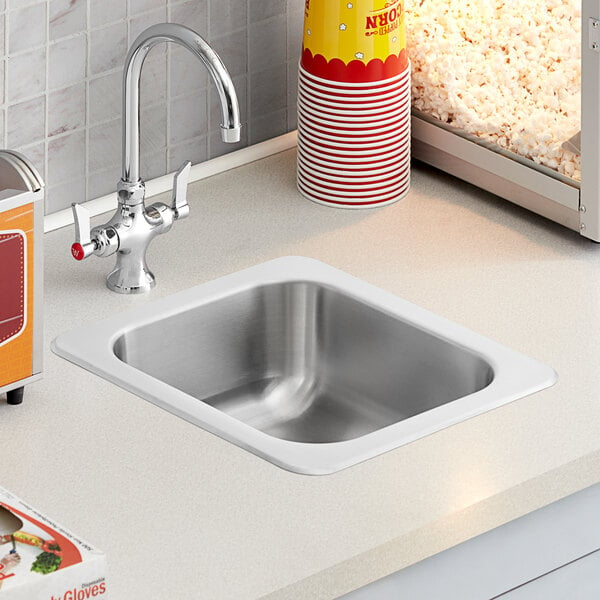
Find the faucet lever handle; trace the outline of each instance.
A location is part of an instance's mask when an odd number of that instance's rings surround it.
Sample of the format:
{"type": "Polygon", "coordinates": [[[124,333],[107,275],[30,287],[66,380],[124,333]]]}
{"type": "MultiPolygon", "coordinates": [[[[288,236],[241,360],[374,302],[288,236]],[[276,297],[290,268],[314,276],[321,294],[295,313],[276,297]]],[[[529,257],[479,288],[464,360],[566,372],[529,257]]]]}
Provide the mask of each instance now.
{"type": "Polygon", "coordinates": [[[86,208],[76,203],[72,203],[72,208],[75,226],[75,243],[72,244],[71,251],[73,258],[80,261],[90,256],[96,249],[96,242],[91,240],[91,234],[90,213],[86,208]]]}
{"type": "Polygon", "coordinates": [[[171,208],[173,209],[176,219],[181,219],[187,217],[189,214],[189,205],[187,201],[187,189],[191,165],[191,161],[186,161],[174,175],[173,186],[173,196],[171,208]]]}

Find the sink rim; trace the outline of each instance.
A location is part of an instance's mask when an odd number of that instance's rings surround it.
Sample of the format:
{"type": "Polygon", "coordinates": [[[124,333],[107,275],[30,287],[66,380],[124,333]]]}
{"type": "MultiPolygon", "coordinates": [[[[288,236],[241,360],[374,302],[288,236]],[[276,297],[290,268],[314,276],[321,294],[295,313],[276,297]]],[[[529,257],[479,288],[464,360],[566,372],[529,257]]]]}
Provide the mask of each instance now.
{"type": "Polygon", "coordinates": [[[60,335],[51,342],[52,351],[62,357],[158,406],[287,470],[302,474],[330,474],[344,469],[551,386],[557,381],[558,375],[552,368],[386,291],[317,260],[303,257],[287,256],[256,265],[131,309],[60,335]],[[240,292],[269,284],[301,282],[313,283],[331,288],[477,355],[489,364],[493,372],[493,380],[480,390],[354,439],[335,442],[313,443],[299,442],[277,438],[252,427],[205,403],[122,361],[114,352],[114,344],[124,334],[160,319],[211,303],[240,292]]]}

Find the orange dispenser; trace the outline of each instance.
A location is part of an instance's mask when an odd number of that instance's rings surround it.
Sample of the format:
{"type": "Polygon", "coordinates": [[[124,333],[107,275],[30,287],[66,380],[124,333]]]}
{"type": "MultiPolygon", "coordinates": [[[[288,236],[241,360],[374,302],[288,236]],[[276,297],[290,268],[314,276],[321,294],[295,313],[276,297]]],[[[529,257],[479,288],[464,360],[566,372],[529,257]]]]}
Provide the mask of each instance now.
{"type": "Polygon", "coordinates": [[[0,149],[0,393],[6,393],[9,405],[22,403],[24,386],[41,377],[42,363],[42,269],[43,251],[43,181],[33,166],[21,154],[0,149]]]}

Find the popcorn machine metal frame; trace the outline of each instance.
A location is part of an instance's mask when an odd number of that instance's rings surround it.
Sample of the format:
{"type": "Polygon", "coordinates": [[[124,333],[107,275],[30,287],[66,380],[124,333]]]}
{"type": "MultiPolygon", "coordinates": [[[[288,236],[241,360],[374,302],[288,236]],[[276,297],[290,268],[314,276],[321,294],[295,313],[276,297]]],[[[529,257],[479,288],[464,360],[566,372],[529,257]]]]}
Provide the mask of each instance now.
{"type": "Polygon", "coordinates": [[[413,110],[412,125],[412,151],[413,157],[565,226],[596,242],[600,242],[600,0],[582,0],[581,95],[581,183],[533,161],[485,142],[475,136],[445,124],[423,113],[413,110]]]}

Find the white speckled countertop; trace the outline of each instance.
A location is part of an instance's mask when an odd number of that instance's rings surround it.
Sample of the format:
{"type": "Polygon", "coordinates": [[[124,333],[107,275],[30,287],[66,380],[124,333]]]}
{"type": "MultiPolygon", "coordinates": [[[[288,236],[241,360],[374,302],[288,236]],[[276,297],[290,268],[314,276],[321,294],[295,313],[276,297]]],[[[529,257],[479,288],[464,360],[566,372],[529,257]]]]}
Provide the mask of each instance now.
{"type": "Polygon", "coordinates": [[[103,282],[113,260],[93,258],[82,264],[70,259],[71,229],[46,234],[45,377],[26,389],[25,403],[17,408],[0,402],[0,483],[108,553],[112,600],[161,599],[330,599],[600,480],[600,247],[560,227],[447,176],[421,166],[415,169],[410,197],[390,207],[369,211],[345,211],[319,206],[301,198],[295,189],[294,151],[288,151],[190,186],[192,216],[152,243],[148,258],[159,285],[148,296],[124,297],[108,292],[103,282]],[[561,380],[553,387],[331,476],[311,477],[286,472],[49,353],[49,341],[60,332],[256,263],[291,254],[317,258],[555,367],[561,380]]]}

